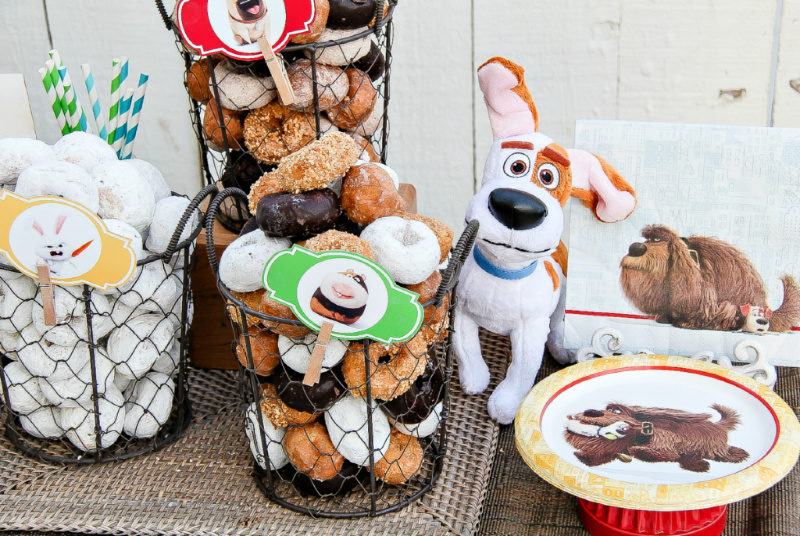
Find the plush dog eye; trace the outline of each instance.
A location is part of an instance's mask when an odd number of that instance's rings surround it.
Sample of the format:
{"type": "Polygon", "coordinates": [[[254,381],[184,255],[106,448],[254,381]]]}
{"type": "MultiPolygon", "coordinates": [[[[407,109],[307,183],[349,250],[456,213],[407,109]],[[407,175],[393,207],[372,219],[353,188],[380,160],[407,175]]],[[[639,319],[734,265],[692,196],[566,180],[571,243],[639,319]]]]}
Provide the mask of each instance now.
{"type": "Polygon", "coordinates": [[[504,172],[511,177],[519,177],[527,174],[530,168],[530,160],[528,156],[522,153],[514,153],[507,158],[504,164],[504,172]]]}
{"type": "Polygon", "coordinates": [[[544,163],[539,166],[538,175],[539,182],[547,189],[552,190],[557,187],[560,179],[560,173],[557,167],[550,163],[544,163]]]}

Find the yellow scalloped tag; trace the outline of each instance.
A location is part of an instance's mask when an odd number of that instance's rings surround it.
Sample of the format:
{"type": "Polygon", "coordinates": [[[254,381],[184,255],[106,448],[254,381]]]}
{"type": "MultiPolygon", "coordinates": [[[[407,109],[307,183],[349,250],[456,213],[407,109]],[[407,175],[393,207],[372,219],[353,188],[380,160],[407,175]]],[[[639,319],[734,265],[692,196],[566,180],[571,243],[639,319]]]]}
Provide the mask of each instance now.
{"type": "Polygon", "coordinates": [[[104,290],[124,285],[134,275],[137,259],[129,239],[110,232],[99,217],[82,205],[59,197],[47,196],[26,198],[3,189],[0,193],[0,250],[19,271],[38,281],[37,265],[46,264],[49,268],[52,283],[66,286],[85,284],[104,290]]]}

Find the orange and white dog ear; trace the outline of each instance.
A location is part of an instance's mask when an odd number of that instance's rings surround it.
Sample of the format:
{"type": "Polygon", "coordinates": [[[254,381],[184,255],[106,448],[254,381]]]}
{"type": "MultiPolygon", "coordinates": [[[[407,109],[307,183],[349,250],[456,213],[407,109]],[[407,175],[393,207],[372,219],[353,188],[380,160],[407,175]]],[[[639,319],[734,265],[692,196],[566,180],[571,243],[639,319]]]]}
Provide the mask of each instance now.
{"type": "Polygon", "coordinates": [[[518,65],[502,57],[493,57],[478,68],[478,79],[480,88],[483,92],[495,141],[509,137],[530,134],[538,130],[538,118],[536,109],[524,80],[524,69],[518,65]]]}
{"type": "Polygon", "coordinates": [[[615,222],[627,218],[633,211],[636,205],[636,195],[634,189],[623,179],[621,175],[602,159],[587,151],[576,149],[566,149],[571,163],[572,185],[572,196],[581,200],[583,204],[590,208],[598,219],[605,222],[615,222]]]}

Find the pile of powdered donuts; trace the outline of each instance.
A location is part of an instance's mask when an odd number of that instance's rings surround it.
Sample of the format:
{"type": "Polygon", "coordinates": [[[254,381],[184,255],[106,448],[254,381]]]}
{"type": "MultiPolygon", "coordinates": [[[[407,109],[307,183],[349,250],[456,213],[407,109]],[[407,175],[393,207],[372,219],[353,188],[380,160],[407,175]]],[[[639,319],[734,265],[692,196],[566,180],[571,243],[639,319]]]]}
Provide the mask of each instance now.
{"type": "MultiPolygon", "coordinates": [[[[95,135],[76,131],[63,137],[52,146],[33,139],[0,139],[0,185],[24,197],[56,196],[72,200],[100,216],[108,230],[129,239],[139,262],[131,279],[121,287],[102,291],[91,287],[54,285],[56,326],[46,325],[39,283],[13,268],[3,256],[0,271],[0,350],[5,358],[2,373],[7,403],[27,433],[37,438],[65,438],[81,451],[91,452],[110,447],[121,438],[154,438],[172,412],[180,354],[180,336],[184,303],[184,250],[164,261],[163,256],[190,200],[172,194],[162,174],[151,164],[140,159],[119,160],[112,147],[95,135]],[[99,408],[99,437],[96,430],[95,397],[99,408]]],[[[185,241],[198,224],[199,214],[192,214],[180,237],[185,241]]],[[[55,236],[68,243],[70,237],[55,236]]],[[[191,302],[186,305],[191,316],[191,302]]]]}
{"type": "MultiPolygon", "coordinates": [[[[421,471],[426,441],[439,430],[444,392],[443,360],[436,350],[449,325],[448,297],[437,305],[431,303],[443,279],[438,268],[447,260],[454,236],[453,231],[435,219],[408,213],[406,203],[398,191],[398,175],[388,166],[359,159],[361,149],[350,135],[332,131],[282,159],[274,170],[263,175],[253,184],[248,197],[252,217],[220,258],[219,279],[248,310],[266,315],[266,319],[249,313],[241,319],[241,308],[229,307],[230,314],[243,333],[235,345],[239,361],[256,375],[263,388],[263,398],[248,409],[247,430],[253,455],[263,468],[291,472],[286,478],[306,492],[320,495],[344,492],[355,484],[361,470],[374,465],[374,475],[390,485],[403,484],[421,471]],[[289,307],[270,299],[262,285],[262,273],[270,257],[296,243],[314,252],[341,250],[360,254],[380,264],[398,284],[419,294],[419,302],[425,306],[422,328],[409,340],[389,346],[373,342],[368,346],[369,376],[363,343],[332,339],[326,345],[320,381],[311,387],[302,384],[318,334],[299,324],[289,307]],[[368,433],[368,415],[371,414],[372,450],[368,433]]],[[[327,292],[324,283],[320,289],[325,302],[336,308],[336,296],[327,292]]],[[[349,312],[341,306],[337,310],[346,318],[349,312]]]]}
{"type": "Polygon", "coordinates": [[[284,157],[314,140],[319,132],[344,131],[354,138],[362,149],[362,159],[379,161],[370,140],[383,122],[384,106],[379,89],[386,66],[384,55],[371,28],[375,20],[376,0],[315,0],[316,16],[308,33],[294,37],[283,55],[295,99],[293,104],[285,107],[278,98],[276,87],[264,61],[241,61],[219,56],[211,57],[211,69],[207,58],[202,58],[191,66],[186,81],[190,96],[204,106],[203,131],[206,142],[212,150],[232,152],[227,161],[229,171],[222,181],[229,186],[234,184],[226,180],[234,170],[239,187],[247,188],[250,183],[242,179],[268,171],[284,157]],[[319,48],[307,47],[314,42],[319,48]]]}

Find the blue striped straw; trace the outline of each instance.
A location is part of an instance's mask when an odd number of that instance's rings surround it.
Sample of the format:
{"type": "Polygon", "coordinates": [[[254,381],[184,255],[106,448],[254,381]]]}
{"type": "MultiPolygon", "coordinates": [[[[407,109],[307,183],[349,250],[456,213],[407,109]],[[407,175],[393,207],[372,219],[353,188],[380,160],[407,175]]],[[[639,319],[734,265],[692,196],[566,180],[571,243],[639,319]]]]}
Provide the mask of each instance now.
{"type": "Polygon", "coordinates": [[[145,74],[140,74],[138,86],[134,95],[134,99],[127,123],[127,131],[125,144],[121,154],[120,159],[130,159],[132,155],[135,140],[138,130],[138,126],[142,109],[148,80],[149,76],[145,74]]]}
{"type": "Polygon", "coordinates": [[[92,112],[99,137],[107,142],[108,133],[103,116],[98,94],[93,75],[89,64],[82,64],[81,68],[87,92],[89,96],[92,112]]]}
{"type": "Polygon", "coordinates": [[[119,158],[121,158],[123,148],[126,141],[127,129],[127,123],[135,89],[130,88],[125,91],[125,94],[120,103],[119,122],[118,126],[115,132],[113,148],[117,153],[119,158]]]}
{"type": "Polygon", "coordinates": [[[79,130],[85,132],[88,127],[88,122],[76,94],[70,77],[66,67],[62,66],[58,68],[59,75],[64,85],[64,89],[69,112],[69,121],[72,131],[79,130]]]}

